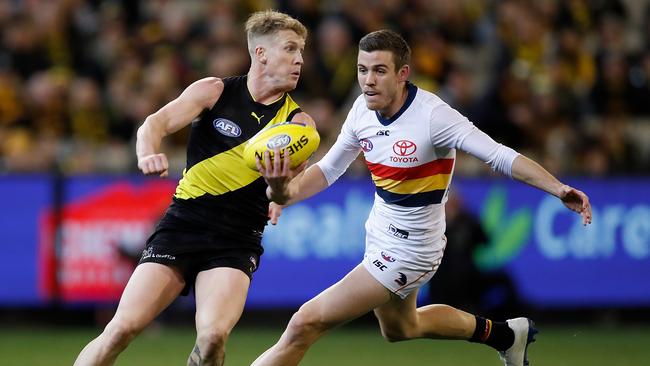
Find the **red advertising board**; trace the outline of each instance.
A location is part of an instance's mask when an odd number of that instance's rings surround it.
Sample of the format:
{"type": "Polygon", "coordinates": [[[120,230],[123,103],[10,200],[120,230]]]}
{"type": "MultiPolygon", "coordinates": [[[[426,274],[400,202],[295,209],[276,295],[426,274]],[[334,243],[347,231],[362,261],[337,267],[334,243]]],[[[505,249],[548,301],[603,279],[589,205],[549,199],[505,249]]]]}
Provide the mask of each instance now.
{"type": "Polygon", "coordinates": [[[60,231],[55,234],[55,218],[53,210],[49,209],[41,215],[39,226],[39,290],[44,297],[50,299],[54,297],[67,302],[104,301],[114,301],[118,299],[135,266],[135,260],[122,254],[120,248],[136,253],[142,249],[154,226],[170,202],[174,187],[170,181],[150,181],[137,185],[125,182],[114,183],[92,194],[65,205],[62,210],[60,220],[60,231]],[[59,240],[60,246],[54,245],[59,240]]]}

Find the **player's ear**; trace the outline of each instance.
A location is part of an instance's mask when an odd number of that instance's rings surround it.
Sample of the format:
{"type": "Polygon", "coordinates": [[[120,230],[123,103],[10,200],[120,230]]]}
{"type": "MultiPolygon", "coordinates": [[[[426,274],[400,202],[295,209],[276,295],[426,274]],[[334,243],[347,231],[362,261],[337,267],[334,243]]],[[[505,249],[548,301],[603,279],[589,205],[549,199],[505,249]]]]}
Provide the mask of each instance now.
{"type": "Polygon", "coordinates": [[[260,63],[265,64],[267,63],[266,50],[263,46],[257,46],[255,49],[255,55],[257,59],[260,63]]]}
{"type": "Polygon", "coordinates": [[[398,71],[398,79],[400,82],[404,82],[407,81],[410,75],[410,68],[408,64],[404,64],[398,71]]]}

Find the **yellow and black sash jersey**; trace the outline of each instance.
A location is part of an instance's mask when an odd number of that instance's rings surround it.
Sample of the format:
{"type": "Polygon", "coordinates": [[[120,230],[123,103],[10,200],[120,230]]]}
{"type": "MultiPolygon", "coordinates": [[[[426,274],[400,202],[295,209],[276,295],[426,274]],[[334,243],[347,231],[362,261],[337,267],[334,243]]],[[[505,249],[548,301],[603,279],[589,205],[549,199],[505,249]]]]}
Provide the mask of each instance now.
{"type": "Polygon", "coordinates": [[[192,227],[203,228],[222,236],[235,238],[246,243],[259,244],[261,240],[261,235],[268,218],[268,208],[269,202],[265,194],[266,184],[258,172],[247,167],[242,157],[244,148],[248,140],[265,127],[291,120],[296,113],[300,112],[300,108],[286,92],[279,100],[267,105],[255,102],[247,89],[247,76],[224,78],[224,89],[218,101],[210,110],[206,110],[192,123],[187,150],[187,163],[177,187],[168,213],[190,223],[192,227]]]}

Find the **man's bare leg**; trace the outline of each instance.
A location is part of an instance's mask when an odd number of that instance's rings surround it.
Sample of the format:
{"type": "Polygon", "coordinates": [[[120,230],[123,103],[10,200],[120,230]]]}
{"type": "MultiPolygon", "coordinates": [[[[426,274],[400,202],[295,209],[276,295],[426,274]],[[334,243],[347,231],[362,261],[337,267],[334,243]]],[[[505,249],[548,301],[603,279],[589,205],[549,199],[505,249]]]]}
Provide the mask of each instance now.
{"type": "Polygon", "coordinates": [[[404,300],[396,299],[375,309],[375,314],[379,320],[383,336],[390,342],[402,341],[418,338],[447,339],[460,339],[488,345],[499,351],[499,356],[506,366],[514,365],[520,366],[527,364],[526,352],[530,343],[534,342],[537,331],[532,321],[526,318],[511,319],[506,322],[496,322],[470,314],[447,305],[437,304],[416,308],[417,292],[411,294],[404,300]]]}
{"type": "Polygon", "coordinates": [[[112,365],[117,357],[140,332],[163,310],[179,295],[185,285],[181,274],[176,270],[170,267],[155,263],[143,263],[136,267],[123,293],[115,315],[98,337],[93,340],[82,350],[74,364],[76,366],[97,366],[112,365]]]}
{"type": "Polygon", "coordinates": [[[326,331],[356,318],[389,301],[391,297],[390,292],[373,277],[362,265],[359,265],[340,281],[329,288],[305,304],[292,317],[285,331],[277,343],[261,355],[252,365],[256,366],[267,365],[288,366],[297,365],[304,356],[310,346],[320,338],[326,331]]]}
{"type": "Polygon", "coordinates": [[[476,326],[475,316],[471,314],[447,305],[437,304],[416,308],[418,290],[403,299],[395,297],[389,302],[375,309],[374,312],[379,321],[382,333],[385,339],[392,342],[418,338],[449,339],[470,339],[476,326]]]}
{"type": "Polygon", "coordinates": [[[250,282],[249,278],[244,272],[233,268],[222,267],[200,272],[197,277],[195,286],[196,300],[196,321],[197,337],[195,346],[188,359],[188,366],[197,366],[202,365],[219,366],[223,365],[225,356],[225,345],[231,331],[241,316],[244,306],[250,282]]]}

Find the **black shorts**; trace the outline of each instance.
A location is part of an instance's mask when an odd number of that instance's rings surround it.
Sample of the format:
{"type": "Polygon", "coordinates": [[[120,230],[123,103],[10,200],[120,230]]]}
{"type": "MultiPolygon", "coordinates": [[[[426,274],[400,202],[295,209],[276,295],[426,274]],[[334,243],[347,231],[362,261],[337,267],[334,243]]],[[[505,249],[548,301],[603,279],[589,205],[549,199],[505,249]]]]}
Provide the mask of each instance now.
{"type": "Polygon", "coordinates": [[[195,282],[197,276],[199,272],[219,267],[225,267],[239,269],[252,279],[252,275],[258,268],[262,251],[261,246],[258,248],[248,242],[240,242],[236,239],[224,237],[210,231],[190,229],[178,225],[179,222],[172,217],[167,216],[162,219],[149,239],[143,252],[139,263],[153,262],[177,268],[183,275],[186,285],[181,294],[188,295],[195,282]]]}

